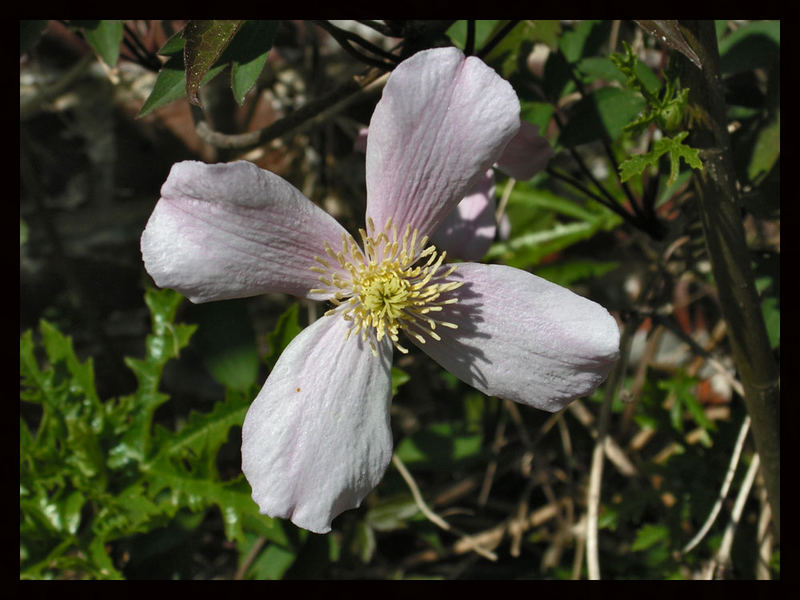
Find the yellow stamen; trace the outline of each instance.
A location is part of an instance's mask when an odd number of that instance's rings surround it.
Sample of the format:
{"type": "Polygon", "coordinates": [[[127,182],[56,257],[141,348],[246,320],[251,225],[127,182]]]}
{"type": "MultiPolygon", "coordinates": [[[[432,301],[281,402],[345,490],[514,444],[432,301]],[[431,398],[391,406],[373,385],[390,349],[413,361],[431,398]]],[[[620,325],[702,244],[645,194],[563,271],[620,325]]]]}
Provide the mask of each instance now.
{"type": "Polygon", "coordinates": [[[332,294],[331,302],[337,306],[344,305],[343,309],[330,309],[325,315],[333,314],[337,310],[345,320],[351,322],[346,338],[360,334],[362,341],[369,343],[373,353],[377,355],[377,345],[386,335],[400,352],[407,353],[407,349],[400,344],[398,335],[401,330],[421,343],[427,343],[422,333],[439,342],[440,336],[434,331],[437,325],[456,330],[457,324],[432,318],[429,314],[442,311],[443,306],[457,302],[457,297],[440,298],[461,286],[463,282],[438,283],[452,274],[457,267],[442,268],[446,253],[438,253],[433,245],[427,246],[428,236],[418,237],[418,231],[407,226],[399,238],[397,228],[390,219],[382,231],[376,234],[373,221],[369,218],[366,229],[358,230],[363,244],[360,248],[350,235],[342,234],[341,250],[336,251],[326,242],[324,246],[326,255],[337,262],[349,274],[345,277],[340,270],[331,270],[331,263],[326,258],[314,256],[315,264],[309,268],[320,275],[319,280],[325,286],[312,291],[332,294]]]}

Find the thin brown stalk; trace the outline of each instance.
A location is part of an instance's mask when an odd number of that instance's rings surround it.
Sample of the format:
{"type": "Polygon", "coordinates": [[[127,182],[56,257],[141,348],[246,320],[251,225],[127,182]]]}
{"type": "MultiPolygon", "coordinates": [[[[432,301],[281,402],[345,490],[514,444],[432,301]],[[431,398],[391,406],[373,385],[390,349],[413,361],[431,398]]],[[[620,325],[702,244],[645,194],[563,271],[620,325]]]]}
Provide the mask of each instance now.
{"type": "Polygon", "coordinates": [[[680,21],[682,32],[703,65],[702,71],[686,59],[681,82],[690,89],[689,110],[693,120],[692,134],[688,140],[689,145],[699,149],[705,168],[694,177],[703,228],[723,316],[727,322],[732,353],[744,391],[744,401],[752,421],[751,427],[772,512],[774,537],[779,540],[780,522],[780,391],[779,368],[771,349],[751,268],[751,256],[746,242],[729,137],[716,34],[713,21],[680,21]]]}

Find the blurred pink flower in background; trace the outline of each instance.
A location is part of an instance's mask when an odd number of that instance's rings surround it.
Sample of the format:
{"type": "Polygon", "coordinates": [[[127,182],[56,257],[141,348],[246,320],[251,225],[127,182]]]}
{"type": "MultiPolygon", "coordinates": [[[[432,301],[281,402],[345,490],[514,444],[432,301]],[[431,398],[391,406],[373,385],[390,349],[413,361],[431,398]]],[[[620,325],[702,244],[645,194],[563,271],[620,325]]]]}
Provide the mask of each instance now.
{"type": "MultiPolygon", "coordinates": [[[[505,214],[501,218],[501,222],[497,224],[494,169],[490,168],[485,174],[458,204],[434,233],[431,240],[438,248],[447,252],[449,256],[463,260],[478,261],[485,255],[496,236],[499,226],[501,237],[510,233],[510,224],[505,214]]],[[[545,168],[554,152],[546,139],[538,134],[538,126],[522,121],[519,131],[508,143],[498,161],[496,166],[516,180],[526,180],[545,168]]],[[[362,128],[354,143],[354,148],[358,151],[366,152],[368,128],[362,128]]]]}

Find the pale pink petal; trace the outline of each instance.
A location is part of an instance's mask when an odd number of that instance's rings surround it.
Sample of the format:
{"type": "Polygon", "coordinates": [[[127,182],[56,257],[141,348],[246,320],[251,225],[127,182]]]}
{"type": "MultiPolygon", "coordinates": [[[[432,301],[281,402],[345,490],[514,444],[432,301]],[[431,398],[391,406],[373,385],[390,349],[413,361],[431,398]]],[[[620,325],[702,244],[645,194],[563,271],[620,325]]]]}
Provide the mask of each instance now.
{"type": "Polygon", "coordinates": [[[367,146],[368,132],[368,127],[361,127],[354,141],[353,146],[354,151],[362,154],[366,153],[367,146]]]}
{"type": "Polygon", "coordinates": [[[442,342],[430,340],[418,346],[450,372],[484,393],[551,411],[560,410],[572,400],[589,394],[605,380],[619,352],[619,331],[616,321],[603,307],[560,286],[521,270],[501,265],[461,263],[451,278],[468,282],[453,292],[460,298],[458,303],[447,306],[436,318],[458,324],[455,330],[441,326],[436,328],[442,342]]]}
{"type": "Polygon", "coordinates": [[[285,180],[246,161],[210,165],[192,160],[175,164],[161,190],[161,196],[142,235],[141,249],[146,269],[158,286],[176,289],[195,303],[278,292],[315,299],[325,299],[331,294],[310,294],[309,289],[322,287],[317,274],[309,269],[315,264],[314,256],[325,256],[324,241],[338,250],[341,246],[341,236],[345,231],[331,216],[316,206],[285,180]]]}
{"type": "Polygon", "coordinates": [[[499,157],[503,149],[519,128],[519,102],[512,86],[477,57],[466,57],[456,48],[438,48],[420,52],[400,64],[390,76],[369,126],[366,163],[367,195],[367,217],[372,218],[377,229],[382,229],[389,218],[402,230],[408,225],[419,230],[420,235],[430,235],[499,157]]]}
{"type": "Polygon", "coordinates": [[[431,241],[440,251],[446,251],[449,258],[477,261],[484,256],[494,239],[496,230],[495,219],[495,211],[496,207],[493,170],[489,169],[480,181],[446,218],[433,235],[431,241]]]}
{"type": "Polygon", "coordinates": [[[261,391],[247,412],[242,431],[242,469],[253,490],[253,498],[263,514],[290,519],[297,525],[318,533],[330,531],[332,519],[344,511],[358,506],[381,479],[393,453],[390,420],[392,344],[386,336],[378,346],[378,356],[373,356],[369,346],[355,336],[345,339],[350,323],[336,313],[315,322],[300,333],[283,352],[261,391]]]}
{"type": "Polygon", "coordinates": [[[539,127],[522,120],[519,132],[510,141],[499,158],[497,166],[506,173],[517,180],[526,180],[545,168],[553,155],[553,151],[547,139],[538,134],[539,127]]]}

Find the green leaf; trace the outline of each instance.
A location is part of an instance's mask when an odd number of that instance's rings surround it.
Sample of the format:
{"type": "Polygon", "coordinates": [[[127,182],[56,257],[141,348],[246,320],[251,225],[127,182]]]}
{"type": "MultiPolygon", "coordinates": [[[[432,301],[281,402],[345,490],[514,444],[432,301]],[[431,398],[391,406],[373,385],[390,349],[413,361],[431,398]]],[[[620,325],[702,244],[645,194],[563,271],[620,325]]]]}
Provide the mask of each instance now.
{"type": "Polygon", "coordinates": [[[436,470],[445,470],[452,469],[457,463],[478,457],[482,450],[482,433],[464,432],[463,424],[440,423],[431,425],[402,440],[398,445],[396,451],[399,458],[407,465],[415,464],[419,468],[430,468],[436,470]]]}
{"type": "Polygon", "coordinates": [[[184,61],[186,77],[185,89],[187,97],[191,103],[200,106],[198,90],[204,79],[213,66],[233,39],[244,21],[238,20],[190,20],[183,31],[183,36],[186,42],[184,48],[184,61]]]}
{"type": "Polygon", "coordinates": [[[775,117],[759,132],[755,143],[753,147],[751,158],[747,170],[747,174],[750,181],[755,181],[759,178],[763,177],[770,172],[780,156],[780,111],[777,111],[775,117]]]}
{"type": "MultiPolygon", "coordinates": [[[[612,59],[608,57],[589,56],[580,60],[577,66],[578,71],[582,74],[587,83],[598,81],[615,82],[625,86],[627,80],[626,76],[612,59]]],[[[633,68],[640,85],[644,86],[647,93],[654,96],[661,87],[661,82],[655,73],[639,60],[635,58],[633,68]]]]}
{"type": "Polygon", "coordinates": [[[600,231],[613,229],[621,223],[621,218],[610,210],[595,203],[589,203],[584,206],[572,200],[561,197],[549,191],[530,187],[518,181],[509,196],[507,211],[514,226],[511,239],[493,244],[486,255],[486,259],[501,259],[504,263],[520,268],[527,268],[536,265],[545,257],[591,237],[600,231]],[[563,222],[557,219],[558,214],[569,218],[570,222],[563,222]]]}
{"type": "Polygon", "coordinates": [[[150,94],[144,103],[137,116],[142,117],[159,108],[184,96],[185,92],[185,74],[182,57],[172,57],[163,65],[157,77],[152,90],[150,94]]]}
{"type": "Polygon", "coordinates": [[[658,525],[646,524],[638,530],[634,541],[631,548],[633,552],[646,550],[658,543],[669,539],[669,528],[665,525],[658,525]]]}
{"type": "Polygon", "coordinates": [[[539,127],[540,132],[545,132],[554,112],[554,108],[551,103],[545,102],[521,101],[521,119],[539,127]]]}
{"type": "Polygon", "coordinates": [[[187,311],[186,318],[197,324],[197,331],[192,340],[193,345],[203,357],[205,363],[214,379],[224,386],[247,391],[257,381],[260,361],[255,335],[247,309],[247,300],[230,300],[189,306],[187,311]]]}
{"type": "Polygon", "coordinates": [[[616,140],[624,130],[625,126],[639,114],[645,107],[646,103],[640,95],[630,90],[611,87],[604,87],[584,97],[572,108],[569,120],[563,129],[559,137],[559,143],[567,147],[571,147],[591,142],[606,136],[612,141],[616,140]]]}
{"type": "Polygon", "coordinates": [[[351,545],[351,551],[365,564],[369,563],[372,559],[377,548],[374,530],[369,525],[366,521],[359,521],[355,527],[355,531],[351,545]]]}
{"type": "MultiPolygon", "coordinates": [[[[285,572],[289,569],[296,559],[296,552],[277,544],[270,543],[260,552],[252,563],[247,573],[248,577],[257,580],[278,580],[282,578],[285,572]]],[[[240,549],[239,555],[243,558],[249,555],[250,550],[257,541],[256,536],[248,535],[248,539],[246,543],[240,543],[239,547],[240,549]]]]}
{"type": "Polygon", "coordinates": [[[589,46],[591,46],[590,39],[593,34],[597,33],[596,28],[598,29],[605,24],[598,20],[583,20],[576,24],[574,29],[564,32],[559,40],[559,47],[565,58],[570,63],[576,63],[586,52],[589,46]]]}
{"type": "Polygon", "coordinates": [[[589,56],[580,60],[576,67],[578,71],[587,83],[591,83],[597,81],[616,82],[620,84],[624,84],[626,79],[624,74],[620,70],[608,57],[589,56]]]}
{"type": "Polygon", "coordinates": [[[106,20],[84,21],[74,20],[70,22],[71,26],[81,28],[87,40],[101,59],[110,67],[114,67],[118,60],[120,52],[120,47],[123,37],[123,25],[121,20],[106,20]]]}
{"type": "MultiPolygon", "coordinates": [[[[511,31],[507,33],[485,58],[486,63],[493,65],[499,65],[498,71],[506,78],[510,78],[513,74],[520,71],[528,73],[527,58],[536,43],[541,41],[554,50],[557,46],[558,36],[561,30],[561,22],[554,20],[521,20],[511,31]]],[[[489,39],[497,33],[507,22],[498,20],[489,39]]],[[[481,48],[483,44],[479,44],[476,48],[481,48]]]]}
{"type": "Polygon", "coordinates": [[[672,138],[666,137],[660,139],[655,142],[652,150],[645,154],[633,156],[625,161],[620,166],[621,181],[625,182],[633,176],[640,175],[647,167],[657,167],[659,159],[665,154],[669,153],[670,167],[670,175],[666,185],[672,185],[680,171],[679,160],[683,159],[690,167],[702,170],[703,166],[699,156],[699,150],[685,145],[683,141],[688,135],[688,131],[683,131],[672,138]]]}
{"type": "Polygon", "coordinates": [[[586,259],[588,260],[572,260],[567,262],[541,266],[537,267],[534,272],[538,276],[564,287],[569,287],[579,282],[598,278],[619,267],[619,263],[615,262],[605,262],[586,259]]]}
{"type": "Polygon", "coordinates": [[[244,22],[237,34],[227,49],[223,58],[230,57],[232,65],[231,80],[231,87],[235,98],[238,104],[243,104],[246,95],[255,84],[265,64],[275,36],[279,23],[278,21],[262,20],[249,20],[244,22]]]}
{"type": "Polygon", "coordinates": [[[283,313],[279,317],[274,330],[269,334],[267,338],[270,350],[265,360],[272,370],[280,355],[286,347],[302,329],[299,323],[299,303],[294,303],[283,313]]]}
{"type": "MultiPolygon", "coordinates": [[[[475,20],[475,48],[480,49],[489,39],[491,34],[502,21],[496,20],[475,20]]],[[[445,33],[457,47],[463,50],[465,48],[467,33],[467,20],[458,20],[450,26],[445,33]]]]}
{"type": "Polygon", "coordinates": [[[780,59],[780,20],[767,20],[765,21],[754,21],[747,23],[728,34],[719,43],[720,65],[720,72],[725,76],[748,72],[760,68],[768,69],[780,59]]]}
{"type": "Polygon", "coordinates": [[[670,415],[670,423],[676,431],[683,431],[683,421],[685,417],[684,410],[699,427],[710,430],[715,430],[714,422],[709,419],[699,401],[695,392],[698,380],[687,375],[680,370],[671,378],[658,382],[658,387],[673,395],[675,400],[672,405],[670,415]]]}
{"type": "MultiPolygon", "coordinates": [[[[159,52],[159,54],[170,57],[162,67],[157,77],[152,90],[137,116],[140,118],[169,103],[185,97],[186,93],[186,73],[184,63],[183,52],[185,41],[178,32],[168,40],[159,52]]],[[[225,68],[226,64],[220,64],[210,69],[201,80],[200,85],[205,85],[220,73],[225,68]]]]}
{"type": "Polygon", "coordinates": [[[763,299],[761,305],[766,328],[770,343],[771,348],[774,350],[780,346],[780,308],[779,301],[775,296],[770,296],[763,299]]]}
{"type": "Polygon", "coordinates": [[[383,532],[406,528],[409,521],[419,514],[419,508],[411,494],[403,493],[379,498],[370,508],[365,517],[365,523],[372,529],[383,532]]]}
{"type": "Polygon", "coordinates": [[[396,395],[400,386],[406,383],[410,380],[410,376],[404,371],[398,368],[393,366],[391,370],[391,376],[392,390],[393,396],[396,395]]]}

